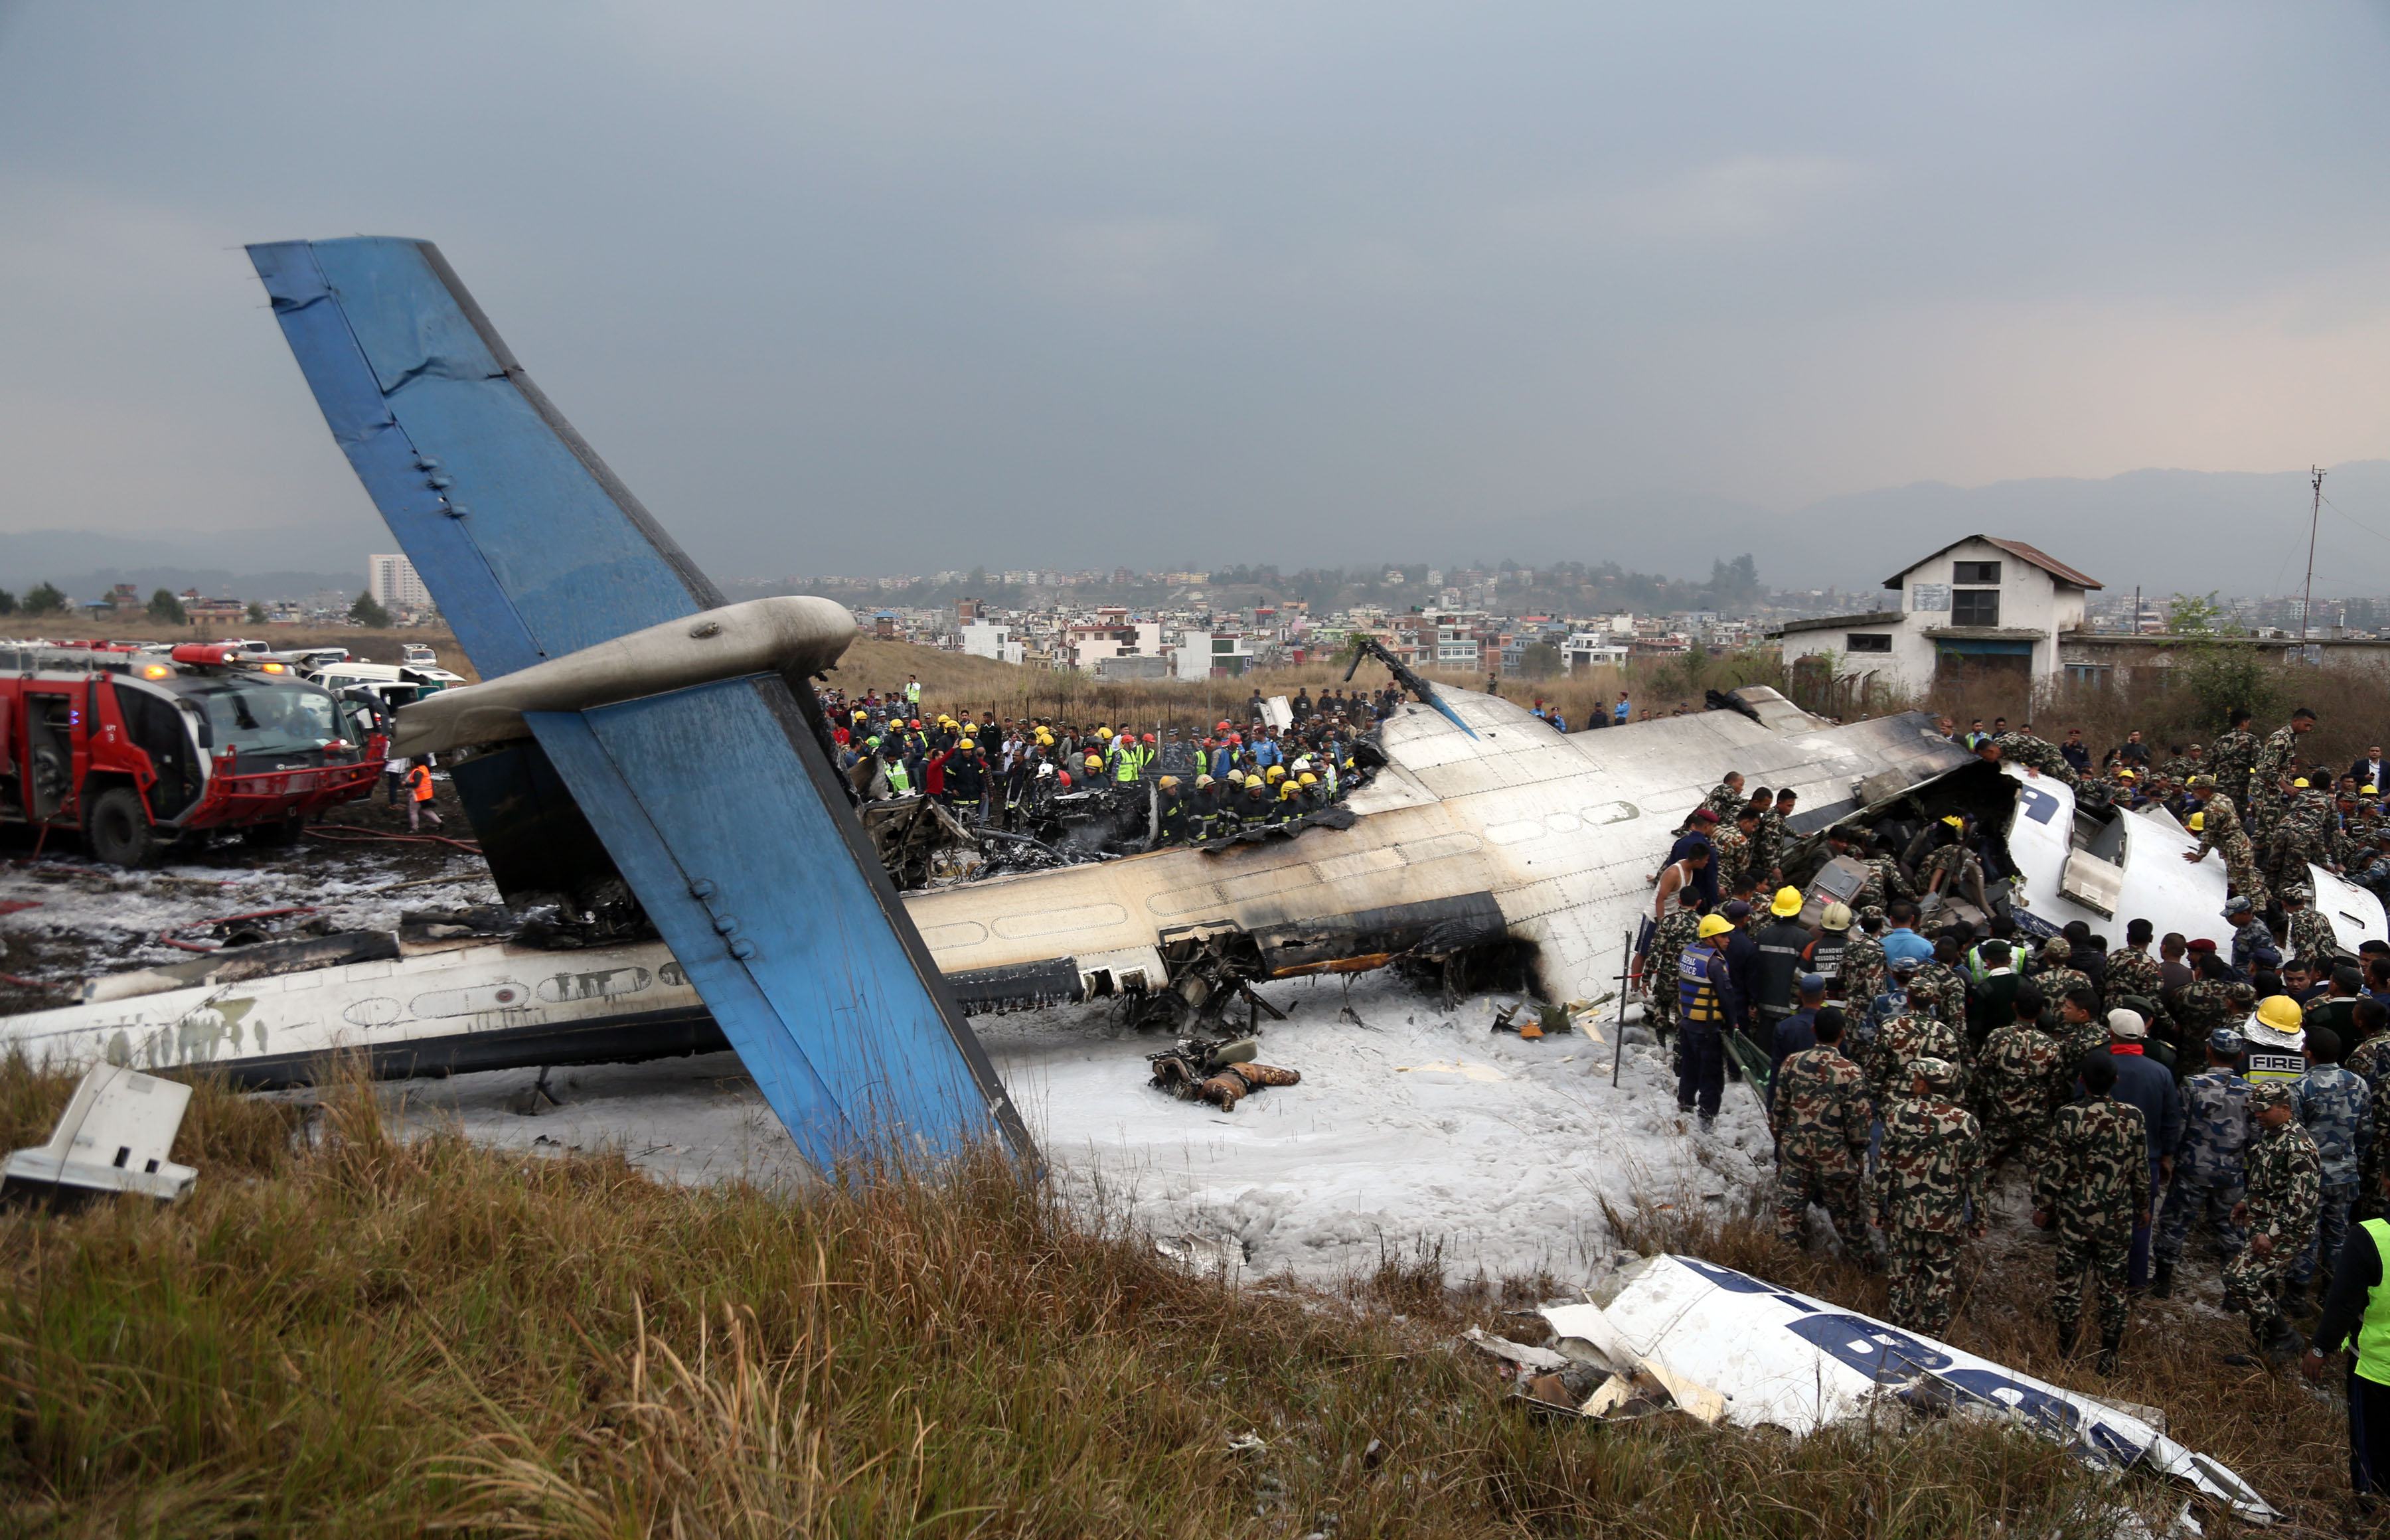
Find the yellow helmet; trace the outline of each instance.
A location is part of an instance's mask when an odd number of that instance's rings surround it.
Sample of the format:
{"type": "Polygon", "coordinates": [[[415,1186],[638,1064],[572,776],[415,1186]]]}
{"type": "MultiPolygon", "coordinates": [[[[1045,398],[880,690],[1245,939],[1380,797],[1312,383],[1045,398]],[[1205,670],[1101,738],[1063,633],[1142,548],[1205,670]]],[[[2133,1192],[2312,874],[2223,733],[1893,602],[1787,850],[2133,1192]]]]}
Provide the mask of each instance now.
{"type": "Polygon", "coordinates": [[[965,737],[957,746],[962,750],[970,750],[976,747],[975,740],[965,737]]]}
{"type": "Polygon", "coordinates": [[[1102,763],[1101,758],[1099,754],[1090,752],[1085,756],[1084,764],[1087,766],[1099,768],[1102,763]]]}
{"type": "Polygon", "coordinates": [[[1941,822],[1954,828],[1964,829],[1964,819],[1962,815],[1953,815],[1943,816],[1941,822]]]}
{"type": "Polygon", "coordinates": [[[1296,782],[1289,781],[1282,785],[1279,789],[1279,800],[1289,800],[1300,794],[1300,787],[1296,782]]]}
{"type": "Polygon", "coordinates": [[[2188,820],[2187,827],[2192,832],[2204,832],[2204,812],[2194,812],[2188,820]]]}
{"type": "Polygon", "coordinates": [[[2277,1032],[2291,1033],[2301,1031],[2303,1025],[2303,1012],[2297,1001],[2287,995],[2276,995],[2260,1001],[2255,1012],[2258,1022],[2277,1032]]]}
{"type": "Polygon", "coordinates": [[[1770,907],[1773,914],[1779,917],[1787,918],[1798,915],[1804,906],[1805,899],[1801,890],[1788,885],[1779,890],[1774,896],[1770,907]]]}
{"type": "Polygon", "coordinates": [[[1178,778],[1174,776],[1165,775],[1161,777],[1159,783],[1161,789],[1165,790],[1176,789],[1179,784],[1178,778]]]}
{"type": "Polygon", "coordinates": [[[2118,771],[2118,778],[2124,780],[2137,779],[2136,772],[2128,768],[2123,768],[2118,771]]]}
{"type": "Polygon", "coordinates": [[[1282,766],[1276,764],[1271,764],[1265,773],[1265,778],[1273,782],[1284,777],[1286,772],[1282,766]]]}
{"type": "Polygon", "coordinates": [[[1317,784],[1317,777],[1307,771],[1299,775],[1297,781],[1302,786],[1310,786],[1317,784]]]}
{"type": "Polygon", "coordinates": [[[2294,780],[2294,789],[2308,789],[2310,784],[2308,780],[2303,777],[2294,780]]]}
{"type": "Polygon", "coordinates": [[[2360,795],[2372,796],[2378,794],[2378,787],[2368,785],[2360,788],[2360,795]]]}
{"type": "Polygon", "coordinates": [[[1698,940],[1707,940],[1730,931],[1734,929],[1732,923],[1722,916],[1714,914],[1703,918],[1698,928],[1698,940]]]}

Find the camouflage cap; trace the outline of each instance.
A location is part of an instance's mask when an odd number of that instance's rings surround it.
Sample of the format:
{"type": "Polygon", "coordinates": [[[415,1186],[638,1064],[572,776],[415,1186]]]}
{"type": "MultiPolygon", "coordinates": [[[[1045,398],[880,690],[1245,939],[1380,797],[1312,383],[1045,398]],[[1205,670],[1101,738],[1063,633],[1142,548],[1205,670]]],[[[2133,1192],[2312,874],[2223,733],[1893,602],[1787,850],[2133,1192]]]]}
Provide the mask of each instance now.
{"type": "Polygon", "coordinates": [[[2285,903],[2305,904],[2313,901],[2312,890],[2303,884],[2290,884],[2276,890],[2277,897],[2285,903]]]}
{"type": "Polygon", "coordinates": [[[2063,936],[2051,936],[2044,942],[2041,948],[2041,955],[2046,958],[2060,960],[2071,959],[2072,944],[2063,936]]]}
{"type": "Polygon", "coordinates": [[[1923,959],[1912,955],[1904,954],[1887,959],[1887,967],[1893,974],[1903,977],[1910,976],[1922,965],[1923,959]]]}
{"type": "Polygon", "coordinates": [[[2208,1049],[2219,1057],[2237,1059],[2246,1049],[2246,1042],[2240,1033],[2229,1027],[2219,1027],[2211,1032],[2207,1041],[2208,1049]]]}
{"type": "Polygon", "coordinates": [[[2256,1083],[2252,1088],[2248,1104],[2250,1111],[2254,1113],[2274,1108],[2295,1109],[2297,1085],[2294,1081],[2278,1080],[2256,1083]]]}
{"type": "MultiPolygon", "coordinates": [[[[1862,920],[1881,920],[1886,918],[1886,910],[1882,905],[1867,905],[1860,909],[1859,916],[1862,920]]],[[[2389,829],[2384,833],[2390,833],[2389,829]]]]}
{"type": "Polygon", "coordinates": [[[2217,783],[2213,775],[2198,774],[2190,777],[2186,783],[2189,788],[2194,789],[2213,789],[2217,783]]]}
{"type": "Polygon", "coordinates": [[[1946,1059],[1928,1057],[1910,1061],[1907,1068],[1911,1076],[1923,1081],[1932,1089],[1938,1092],[1953,1092],[1960,1084],[1960,1072],[1957,1066],[1946,1059]]]}

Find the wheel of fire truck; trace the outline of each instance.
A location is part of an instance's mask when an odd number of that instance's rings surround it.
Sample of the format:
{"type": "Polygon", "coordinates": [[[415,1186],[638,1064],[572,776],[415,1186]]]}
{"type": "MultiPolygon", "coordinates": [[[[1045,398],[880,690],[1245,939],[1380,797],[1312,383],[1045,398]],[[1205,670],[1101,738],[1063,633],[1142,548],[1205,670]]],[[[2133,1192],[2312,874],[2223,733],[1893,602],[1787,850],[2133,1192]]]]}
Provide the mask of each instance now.
{"type": "Polygon", "coordinates": [[[244,838],[250,843],[268,847],[280,847],[294,844],[302,838],[304,827],[303,816],[294,816],[284,820],[250,826],[244,832],[244,838]]]}
{"type": "Polygon", "coordinates": [[[90,805],[86,819],[86,835],[90,852],[99,862],[136,868],[148,863],[160,845],[138,793],[129,787],[116,787],[101,793],[90,805]]]}

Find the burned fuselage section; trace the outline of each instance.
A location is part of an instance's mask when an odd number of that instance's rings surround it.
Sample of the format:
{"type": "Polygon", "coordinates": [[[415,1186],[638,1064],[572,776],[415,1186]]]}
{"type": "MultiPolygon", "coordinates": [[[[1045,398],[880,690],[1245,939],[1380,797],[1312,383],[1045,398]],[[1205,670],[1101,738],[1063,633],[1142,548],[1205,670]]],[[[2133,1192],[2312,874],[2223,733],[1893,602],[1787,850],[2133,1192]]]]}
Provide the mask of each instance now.
{"type": "MultiPolygon", "coordinates": [[[[907,892],[900,899],[956,1000],[972,1013],[1111,997],[1141,1024],[1189,1033],[1255,1014],[1254,982],[1398,968],[1425,987],[1480,987],[1506,974],[1548,1001],[1592,1000],[1614,990],[1675,828],[1726,769],[1803,795],[1796,832],[1814,832],[1970,763],[1921,716],[1895,717],[1835,729],[1760,689],[1739,693],[1740,708],[1564,737],[1510,701],[1456,690],[1400,710],[1379,729],[1383,764],[1344,801],[1296,821],[1225,841],[907,892]]],[[[187,983],[9,1019],[2,1034],[43,1058],[115,1058],[145,1067],[203,1060],[252,1083],[302,1077],[314,1056],[362,1046],[385,1074],[685,1053],[707,1046],[704,1007],[662,944],[551,922],[534,938],[452,924],[400,935],[399,956],[251,981],[187,983]]],[[[537,822],[536,765],[527,759],[484,783],[537,822]]]]}

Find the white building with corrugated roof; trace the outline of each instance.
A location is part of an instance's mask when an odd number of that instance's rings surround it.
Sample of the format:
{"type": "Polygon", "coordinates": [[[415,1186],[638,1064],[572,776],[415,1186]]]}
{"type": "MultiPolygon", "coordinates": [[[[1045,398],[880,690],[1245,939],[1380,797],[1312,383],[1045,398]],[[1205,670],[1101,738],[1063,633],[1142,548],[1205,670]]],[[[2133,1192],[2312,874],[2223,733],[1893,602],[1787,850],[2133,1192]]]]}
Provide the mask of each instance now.
{"type": "Polygon", "coordinates": [[[1788,666],[1824,672],[1844,679],[1874,674],[1879,682],[1909,691],[1922,690],[1935,682],[1974,675],[2011,675],[2036,685],[2062,674],[2061,638],[2083,630],[2088,594],[2101,584],[2024,543],[1976,534],[1954,542],[1885,580],[1884,588],[1895,597],[1873,612],[1797,620],[1776,628],[1788,666]]]}

